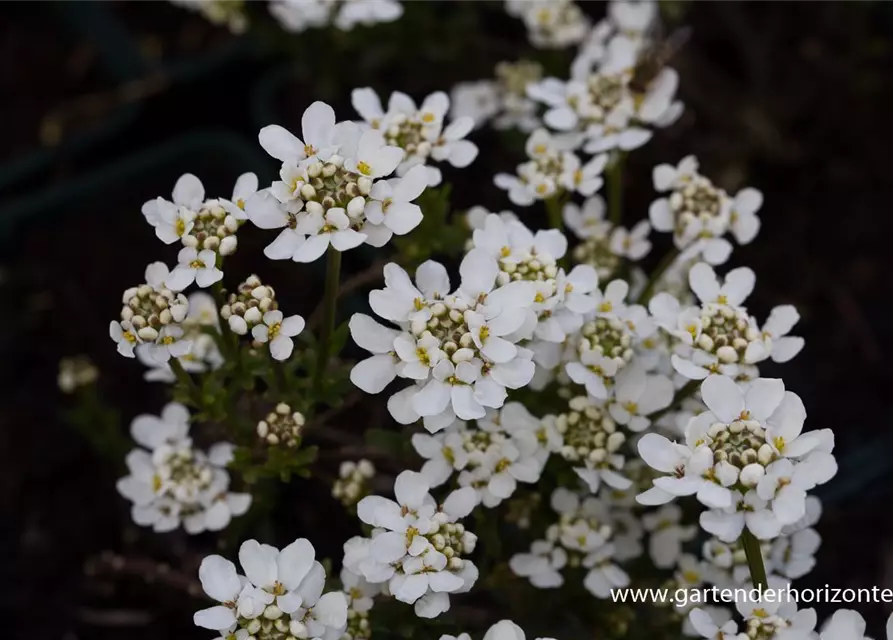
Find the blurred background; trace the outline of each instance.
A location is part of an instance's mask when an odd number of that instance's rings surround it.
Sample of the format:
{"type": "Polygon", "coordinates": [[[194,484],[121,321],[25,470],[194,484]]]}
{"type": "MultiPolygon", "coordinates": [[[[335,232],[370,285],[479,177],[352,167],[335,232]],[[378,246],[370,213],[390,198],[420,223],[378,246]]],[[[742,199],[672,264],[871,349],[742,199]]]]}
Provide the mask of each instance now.
{"type": "MultiPolygon", "coordinates": [[[[196,568],[202,556],[215,550],[215,539],[137,530],[114,486],[124,458],[110,445],[105,452],[71,425],[124,435],[134,414],[160,411],[164,387],[143,382],[141,366],[118,357],[106,331],[125,287],[141,280],[145,264],[160,257],[160,245],[139,213],[143,201],[169,195],[177,177],[186,171],[199,175],[210,195],[227,197],[238,174],[251,170],[267,185],[277,168],[255,141],[260,126],[276,123],[298,131],[301,113],[314,100],[328,101],[342,119],[351,118],[350,90],[362,86],[406,92],[418,99],[463,81],[491,78],[497,62],[534,55],[521,22],[506,15],[501,2],[407,2],[402,20],[345,33],[327,29],[289,35],[271,21],[262,3],[249,3],[252,27],[239,37],[188,10],[160,2],[5,2],[0,15],[0,322],[0,619],[9,638],[108,638],[211,637],[192,626],[191,615],[205,601],[197,596],[196,568]],[[100,370],[98,388],[115,410],[97,406],[90,414],[71,415],[71,401],[56,386],[60,358],[87,355],[100,370]]],[[[667,24],[692,26],[692,36],[671,64],[680,71],[685,117],[631,156],[625,178],[625,224],[644,218],[654,195],[650,178],[652,166],[695,153],[704,173],[729,190],[752,185],[765,193],[760,237],[732,257],[756,270],[758,286],[748,305],[762,319],[775,304],[794,303],[804,317],[795,331],[807,339],[805,351],[782,370],[766,366],[764,376],[779,375],[806,403],[810,427],[834,429],[840,473],[819,492],[825,504],[817,569],[798,586],[893,587],[893,434],[890,429],[893,349],[886,342],[893,297],[891,150],[893,146],[893,2],[672,2],[662,6],[667,24]]],[[[498,211],[511,205],[491,183],[494,172],[512,169],[521,159],[524,138],[484,129],[471,135],[482,153],[467,171],[445,170],[445,180],[453,183],[453,210],[481,204],[498,211]]],[[[305,483],[279,498],[287,506],[274,539],[332,527],[331,540],[314,538],[320,556],[339,557],[340,543],[357,527],[323,487],[305,483]]],[[[268,236],[246,229],[233,263],[240,274],[261,268],[287,308],[307,316],[321,295],[321,267],[273,263],[259,257],[268,236]]],[[[877,638],[888,613],[880,604],[860,604],[877,638]]],[[[546,54],[547,71],[561,76],[574,55],[571,50],[546,54]]],[[[358,271],[375,258],[360,251],[348,253],[346,269],[358,271]]],[[[545,212],[533,206],[522,214],[531,227],[545,226],[545,212]]],[[[382,424],[381,407],[368,409],[358,423],[382,424]]],[[[605,15],[602,2],[581,2],[594,19],[605,15]]],[[[818,605],[821,619],[835,605],[818,605]]]]}

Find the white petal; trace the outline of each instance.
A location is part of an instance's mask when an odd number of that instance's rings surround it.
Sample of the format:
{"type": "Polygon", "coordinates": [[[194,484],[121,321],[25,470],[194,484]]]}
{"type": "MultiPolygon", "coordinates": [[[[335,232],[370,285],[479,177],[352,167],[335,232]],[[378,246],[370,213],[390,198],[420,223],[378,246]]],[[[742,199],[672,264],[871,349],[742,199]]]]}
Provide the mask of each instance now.
{"type": "Polygon", "coordinates": [[[745,408],[745,402],[740,388],[730,377],[718,375],[709,375],[701,385],[701,392],[703,400],[709,409],[718,417],[720,421],[728,424],[736,420],[745,408]]]}

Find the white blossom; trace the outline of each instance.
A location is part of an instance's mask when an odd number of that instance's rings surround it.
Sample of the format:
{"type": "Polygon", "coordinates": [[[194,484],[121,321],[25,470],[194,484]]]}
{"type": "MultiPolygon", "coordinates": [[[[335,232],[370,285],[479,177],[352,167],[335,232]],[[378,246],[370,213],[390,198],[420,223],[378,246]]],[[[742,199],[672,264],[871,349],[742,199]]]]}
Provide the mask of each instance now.
{"type": "Polygon", "coordinates": [[[471,561],[462,557],[474,550],[477,538],[456,522],[469,514],[476,504],[475,492],[469,488],[460,489],[450,494],[442,505],[437,505],[429,493],[429,485],[419,473],[405,471],[397,477],[395,484],[396,502],[379,496],[369,496],[360,501],[356,510],[362,521],[376,528],[371,539],[360,539],[345,545],[345,567],[372,583],[388,582],[388,590],[397,600],[415,605],[415,613],[421,617],[434,617],[449,609],[449,594],[468,591],[477,579],[477,570],[471,561]]]}
{"type": "Polygon", "coordinates": [[[139,415],[131,423],[131,435],[142,448],[133,449],[126,458],[129,475],[119,480],[116,486],[119,492],[133,503],[132,514],[135,523],[142,526],[150,526],[157,532],[171,531],[182,525],[188,533],[195,534],[206,530],[217,531],[224,529],[233,517],[244,514],[252,503],[250,494],[228,492],[230,479],[225,467],[232,458],[232,445],[219,443],[211,447],[207,454],[193,446],[189,434],[189,412],[182,404],[170,403],[164,409],[161,416],[139,415]]]}
{"type": "Polygon", "coordinates": [[[589,31],[589,22],[578,6],[571,0],[506,0],[506,10],[508,14],[519,18],[525,23],[531,43],[540,48],[553,49],[563,48],[580,43],[589,31]]]}
{"type": "Polygon", "coordinates": [[[227,633],[246,633],[259,638],[273,637],[279,634],[302,638],[322,638],[339,637],[347,625],[347,600],[343,592],[322,593],[325,585],[325,569],[315,558],[315,550],[308,540],[300,538],[281,550],[254,540],[245,541],[239,549],[239,561],[245,575],[240,575],[232,562],[215,555],[206,557],[201,564],[199,575],[205,593],[221,604],[194,613],[194,621],[197,626],[227,633]]]}
{"type": "Polygon", "coordinates": [[[263,315],[263,323],[255,325],[252,329],[252,336],[257,343],[269,343],[270,354],[274,359],[282,361],[290,357],[294,348],[293,338],[301,333],[305,325],[304,319],[298,315],[293,315],[286,318],[280,310],[270,310],[263,315]]]}
{"type": "Polygon", "coordinates": [[[321,28],[331,24],[341,31],[350,31],[355,25],[370,26],[380,23],[392,22],[400,18],[403,12],[402,4],[397,0],[346,0],[339,2],[332,0],[276,0],[270,3],[270,12],[284,30],[291,32],[302,32],[308,29],[321,28]]]}

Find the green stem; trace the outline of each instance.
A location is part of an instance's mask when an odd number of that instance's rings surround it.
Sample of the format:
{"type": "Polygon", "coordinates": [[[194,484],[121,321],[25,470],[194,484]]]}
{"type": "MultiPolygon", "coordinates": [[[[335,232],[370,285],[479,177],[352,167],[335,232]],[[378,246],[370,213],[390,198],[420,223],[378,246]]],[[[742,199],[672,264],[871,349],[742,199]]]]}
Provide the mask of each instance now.
{"type": "Polygon", "coordinates": [[[766,572],[762,556],[760,542],[746,527],[742,533],[740,539],[746,555],[747,562],[750,572],[752,582],[755,588],[760,588],[764,591],[768,589],[768,584],[766,572]]]}
{"type": "Polygon", "coordinates": [[[200,409],[203,404],[202,394],[192,377],[186,372],[178,358],[171,358],[169,362],[172,369],[180,385],[186,389],[189,398],[195,407],[200,409]]]}
{"type": "Polygon", "coordinates": [[[664,256],[653,272],[645,288],[639,296],[637,300],[637,304],[647,304],[650,300],[654,293],[655,288],[660,281],[665,272],[672,266],[679,254],[679,250],[674,247],[664,256]]]}
{"type": "Polygon", "coordinates": [[[340,252],[331,247],[327,252],[327,261],[324,300],[324,314],[318,348],[314,387],[316,394],[320,391],[328,364],[331,337],[334,331],[335,325],[336,305],[340,278],[341,256],[340,252]]]}
{"type": "Polygon", "coordinates": [[[545,200],[548,218],[550,227],[559,230],[563,230],[562,209],[562,199],[559,194],[556,194],[545,200]]]}
{"type": "Polygon", "coordinates": [[[609,218],[613,226],[618,226],[622,219],[623,166],[626,155],[620,151],[607,170],[608,176],[608,186],[607,184],[608,196],[609,218]]]}

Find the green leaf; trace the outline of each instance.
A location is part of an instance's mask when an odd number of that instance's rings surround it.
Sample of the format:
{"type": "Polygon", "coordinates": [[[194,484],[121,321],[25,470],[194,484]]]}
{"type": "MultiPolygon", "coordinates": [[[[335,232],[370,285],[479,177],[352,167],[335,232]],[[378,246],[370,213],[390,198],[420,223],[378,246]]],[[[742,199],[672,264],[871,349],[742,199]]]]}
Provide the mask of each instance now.
{"type": "Polygon", "coordinates": [[[344,322],[336,328],[331,337],[329,343],[329,353],[330,357],[334,357],[338,355],[344,347],[345,344],[349,335],[349,322],[344,322]]]}

